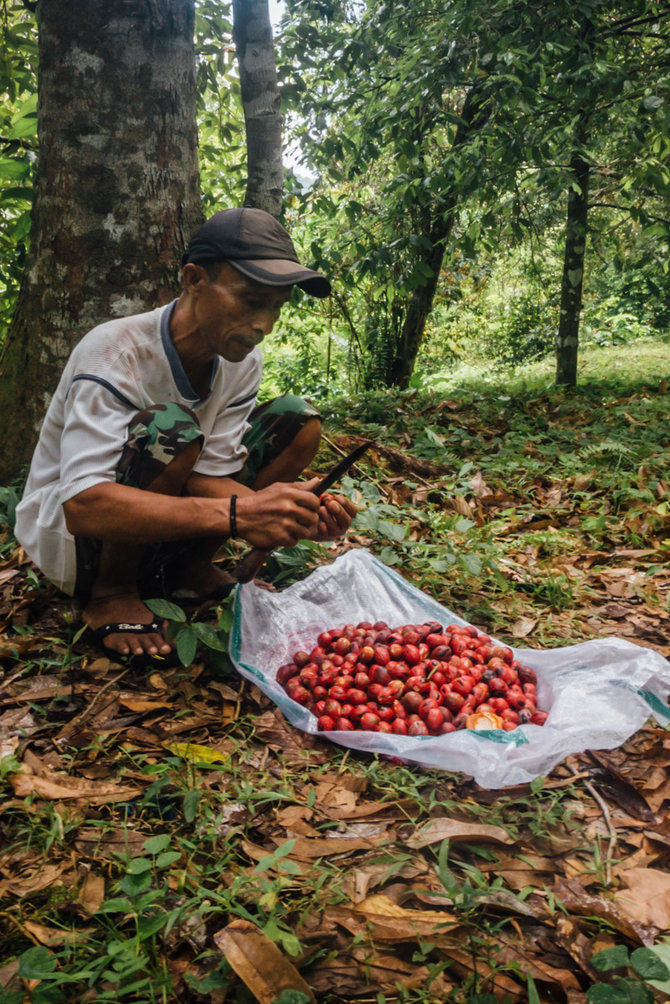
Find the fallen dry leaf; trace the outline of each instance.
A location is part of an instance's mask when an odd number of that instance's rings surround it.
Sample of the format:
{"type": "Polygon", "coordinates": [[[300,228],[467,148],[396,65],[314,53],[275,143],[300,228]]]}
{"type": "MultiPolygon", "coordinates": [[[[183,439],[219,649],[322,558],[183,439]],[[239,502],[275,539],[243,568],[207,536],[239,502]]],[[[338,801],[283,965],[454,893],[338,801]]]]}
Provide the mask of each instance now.
{"type": "Polygon", "coordinates": [[[79,854],[90,859],[112,860],[120,858],[141,856],[144,842],[149,837],[150,833],[123,827],[112,829],[99,829],[92,827],[83,827],[78,830],[75,839],[75,847],[79,854]]]}
{"type": "Polygon", "coordinates": [[[237,975],[253,993],[261,1004],[272,1004],[286,990],[295,990],[304,993],[312,1004],[316,1004],[313,994],[295,967],[272,941],[255,925],[245,920],[236,920],[214,935],[214,942],[237,975]]]}
{"type": "Polygon", "coordinates": [[[296,842],[289,856],[301,860],[309,860],[322,857],[330,858],[336,855],[349,853],[354,851],[375,849],[381,841],[380,837],[360,839],[299,837],[296,842]]]}
{"type": "Polygon", "coordinates": [[[0,987],[7,989],[11,989],[18,990],[18,977],[19,959],[15,959],[0,967],[0,987]]]}
{"type": "Polygon", "coordinates": [[[77,900],[88,915],[93,915],[97,913],[105,897],[105,881],[103,876],[94,874],[89,871],[78,891],[77,900]]]}
{"type": "Polygon", "coordinates": [[[62,862],[58,864],[44,864],[39,860],[34,862],[33,867],[27,866],[21,870],[13,877],[0,880],[0,900],[7,895],[23,897],[51,886],[62,879],[71,866],[69,862],[62,862]]]}
{"type": "Polygon", "coordinates": [[[585,892],[576,880],[567,880],[557,877],[554,886],[554,890],[556,897],[566,911],[584,916],[600,917],[610,923],[613,928],[632,940],[646,946],[653,944],[654,938],[654,931],[625,914],[619,904],[610,899],[585,892]]]}
{"type": "Polygon", "coordinates": [[[22,923],[26,930],[36,938],[42,945],[49,946],[56,946],[66,944],[72,944],[80,940],[84,940],[93,932],[93,928],[79,929],[74,931],[57,928],[40,924],[30,920],[26,920],[22,923]]]}
{"type": "Polygon", "coordinates": [[[455,841],[491,841],[499,843],[515,843],[509,835],[502,827],[484,824],[476,824],[444,817],[436,817],[416,829],[410,837],[404,839],[403,843],[412,848],[421,848],[448,839],[455,841]]]}
{"type": "Polygon", "coordinates": [[[92,804],[103,804],[119,801],[127,801],[142,794],[142,787],[126,785],[125,786],[107,782],[95,782],[62,774],[54,774],[49,777],[41,777],[22,771],[8,776],[16,797],[23,798],[33,794],[48,800],[73,799],[84,799],[92,804]]]}
{"type": "Polygon", "coordinates": [[[11,736],[4,738],[0,738],[0,761],[6,757],[13,755],[18,747],[19,741],[18,736],[11,736]]]}
{"type": "Polygon", "coordinates": [[[514,638],[524,638],[531,634],[538,622],[537,618],[526,617],[522,616],[514,623],[511,629],[511,633],[514,638]]]}
{"type": "Polygon", "coordinates": [[[373,894],[356,905],[331,907],[327,911],[328,918],[335,921],[355,935],[365,935],[373,941],[397,942],[428,938],[432,941],[459,926],[459,921],[453,914],[445,910],[420,910],[403,908],[384,894],[373,894]]]}
{"type": "Polygon", "coordinates": [[[668,872],[650,868],[632,868],[623,872],[621,876],[622,889],[615,894],[614,899],[620,911],[636,923],[664,930],[670,928],[670,876],[668,872]]]}

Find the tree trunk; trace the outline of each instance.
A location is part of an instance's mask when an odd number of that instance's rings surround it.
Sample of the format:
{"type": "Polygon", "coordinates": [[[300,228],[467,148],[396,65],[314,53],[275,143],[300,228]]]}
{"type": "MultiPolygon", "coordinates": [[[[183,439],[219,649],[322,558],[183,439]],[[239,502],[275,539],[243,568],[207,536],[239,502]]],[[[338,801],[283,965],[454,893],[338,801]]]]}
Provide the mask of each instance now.
{"type": "Polygon", "coordinates": [[[447,242],[453,226],[454,212],[453,207],[431,231],[431,252],[426,251],[424,260],[432,270],[432,276],[421,286],[414,291],[406,306],[405,314],[395,354],[391,364],[389,384],[404,389],[408,388],[425,330],[425,324],[432,307],[447,242]]]}
{"type": "MultiPolygon", "coordinates": [[[[422,260],[432,271],[431,277],[414,291],[406,304],[402,326],[388,373],[387,385],[406,389],[409,385],[423,337],[427,318],[431,311],[447,243],[452,231],[458,200],[457,194],[452,190],[445,195],[438,214],[434,214],[431,207],[425,207],[421,214],[423,221],[422,234],[428,238],[430,247],[422,250],[422,260]]],[[[451,147],[453,152],[466,143],[486,122],[490,114],[489,106],[483,101],[481,85],[474,85],[467,93],[461,112],[461,121],[458,126],[451,147]]]]}
{"type": "Polygon", "coordinates": [[[579,333],[587,227],[590,165],[583,158],[581,151],[586,135],[581,135],[579,147],[571,156],[571,171],[575,185],[569,191],[562,281],[559,325],[556,342],[556,385],[577,386],[577,365],[579,333]]]}
{"type": "Polygon", "coordinates": [[[281,215],[283,190],[281,97],[278,88],[271,24],[269,16],[268,0],[233,0],[234,38],[239,69],[242,101],[245,119],[247,151],[247,186],[244,205],[265,210],[277,218],[281,215]]]}
{"type": "Polygon", "coordinates": [[[197,154],[195,71],[193,40],[194,0],[47,0],[38,4],[39,44],[38,165],[29,257],[0,372],[0,409],[5,431],[0,483],[16,476],[30,456],[43,414],[72,346],[92,326],[111,317],[133,314],[169,300],[177,289],[179,257],[185,243],[201,219],[197,154]]]}

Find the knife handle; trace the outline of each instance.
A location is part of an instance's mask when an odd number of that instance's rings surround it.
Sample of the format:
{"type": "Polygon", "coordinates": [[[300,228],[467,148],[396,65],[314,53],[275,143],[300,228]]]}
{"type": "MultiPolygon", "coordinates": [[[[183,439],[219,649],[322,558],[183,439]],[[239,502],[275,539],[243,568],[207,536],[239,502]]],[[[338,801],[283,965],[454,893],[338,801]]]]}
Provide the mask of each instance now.
{"type": "Polygon", "coordinates": [[[273,548],[266,549],[255,547],[242,558],[237,567],[236,572],[236,578],[239,583],[245,583],[250,581],[255,577],[262,567],[267,559],[273,552],[273,548]]]}

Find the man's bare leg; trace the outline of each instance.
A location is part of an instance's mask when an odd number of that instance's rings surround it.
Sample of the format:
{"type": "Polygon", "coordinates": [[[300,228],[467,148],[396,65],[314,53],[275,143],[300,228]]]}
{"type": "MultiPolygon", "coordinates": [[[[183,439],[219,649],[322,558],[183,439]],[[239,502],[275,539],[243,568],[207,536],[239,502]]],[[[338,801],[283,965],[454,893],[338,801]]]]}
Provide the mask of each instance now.
{"type": "MultiPolygon", "coordinates": [[[[150,624],[155,617],[140,599],[137,580],[139,566],[145,550],[145,546],[137,546],[103,543],[101,553],[98,574],[81,617],[93,629],[112,623],[131,623],[150,624]]],[[[194,466],[200,451],[200,445],[198,441],[187,444],[146,490],[160,494],[179,495],[194,466]]],[[[167,655],[173,648],[160,633],[130,634],[120,632],[109,634],[104,640],[104,647],[110,649],[111,654],[130,655],[167,655]]]]}

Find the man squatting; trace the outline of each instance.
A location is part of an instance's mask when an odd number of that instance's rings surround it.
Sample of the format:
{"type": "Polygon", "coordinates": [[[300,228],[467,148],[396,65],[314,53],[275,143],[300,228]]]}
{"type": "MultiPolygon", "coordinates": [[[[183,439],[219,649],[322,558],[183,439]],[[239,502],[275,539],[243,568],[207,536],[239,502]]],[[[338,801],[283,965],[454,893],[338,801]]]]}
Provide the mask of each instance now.
{"type": "Polygon", "coordinates": [[[225,539],[236,536],[261,549],[291,546],[301,539],[332,540],[345,533],[356,511],[352,502],[338,495],[323,501],[309,491],[318,480],[296,481],[318,451],[321,427],[320,415],[304,400],[289,395],[255,406],[263,366],[258,345],[272,329],[295,284],[317,298],[330,294],[329,280],[300,264],[290,237],[272,215],[248,208],[219,211],[195,232],[182,259],[182,294],[170,304],[140,315],[108,321],[89,332],[72,351],[44,421],[22,500],[17,509],[16,534],[28,555],[50,580],[83,603],[83,618],[101,647],[145,665],[176,656],[164,633],[164,622],[154,619],[142,599],[165,595],[177,602],[214,600],[228,594],[231,580],[211,560],[225,539]]]}

